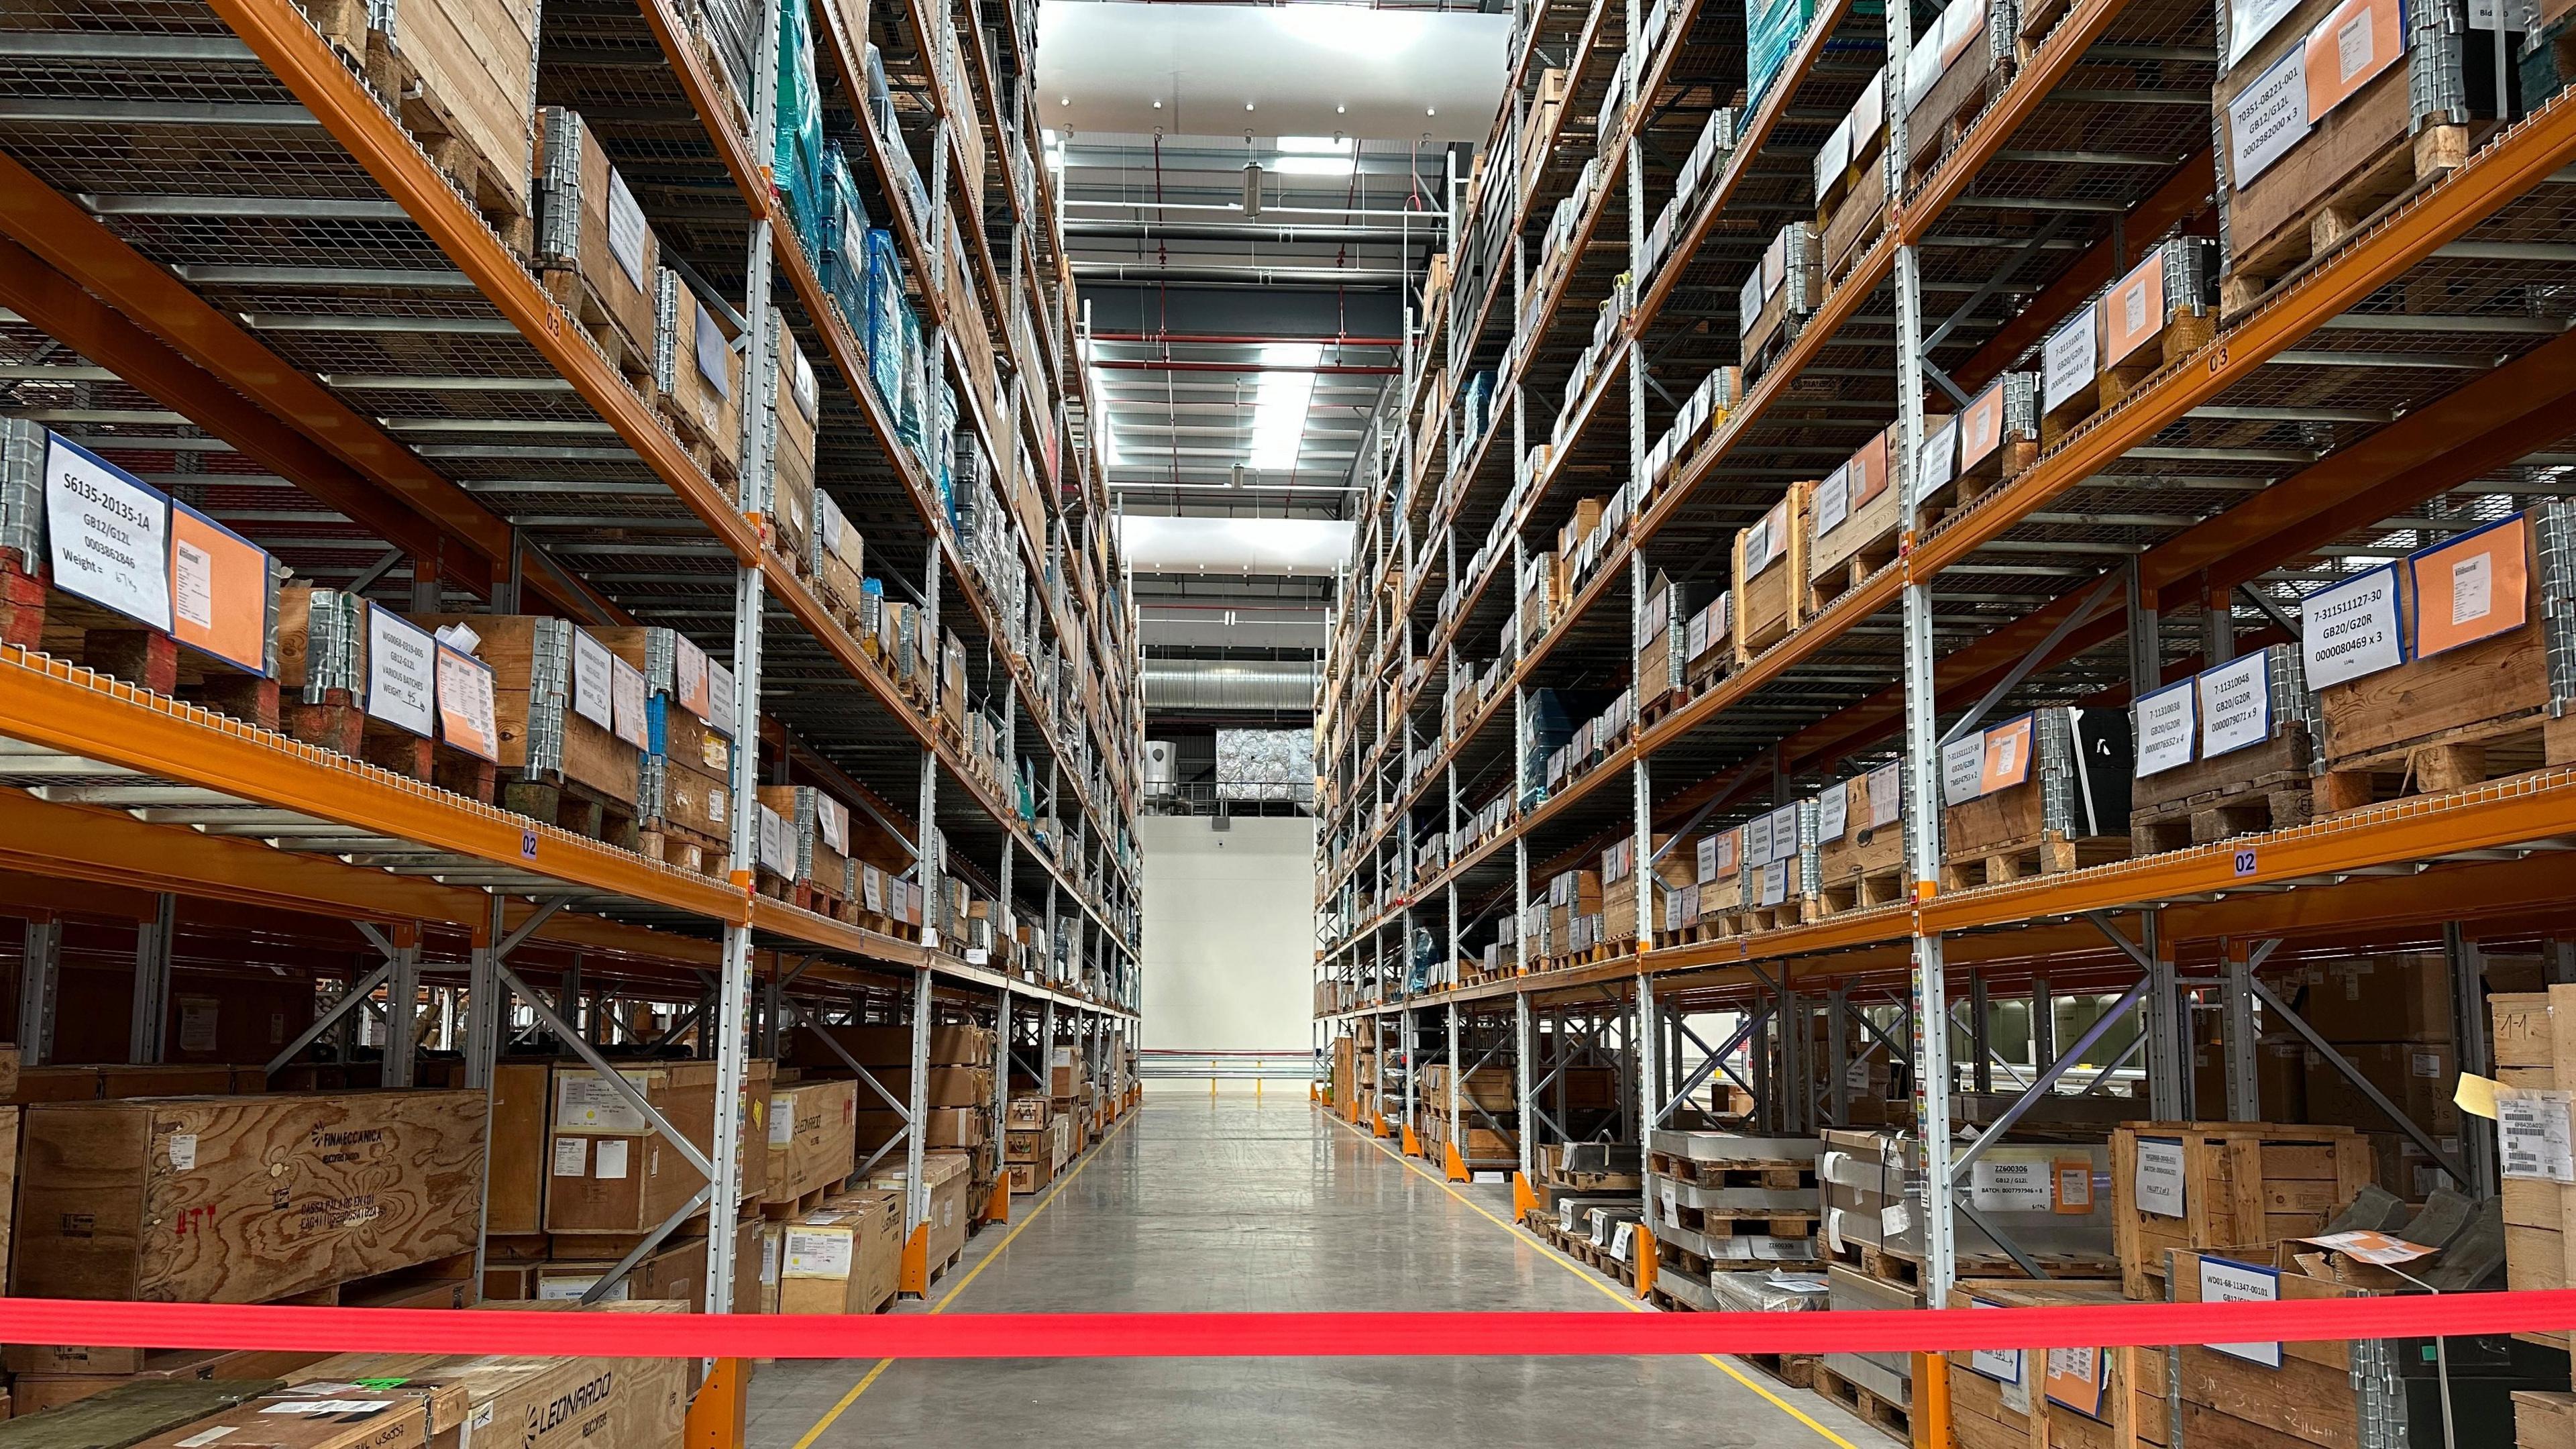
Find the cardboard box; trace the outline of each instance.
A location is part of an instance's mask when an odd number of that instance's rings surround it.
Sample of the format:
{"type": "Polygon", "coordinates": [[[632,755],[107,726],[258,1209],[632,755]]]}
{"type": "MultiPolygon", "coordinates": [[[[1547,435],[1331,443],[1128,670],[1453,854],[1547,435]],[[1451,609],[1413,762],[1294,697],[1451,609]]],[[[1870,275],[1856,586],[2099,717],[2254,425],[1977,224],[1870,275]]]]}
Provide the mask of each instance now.
{"type": "Polygon", "coordinates": [[[2365,957],[2306,966],[2292,978],[2299,993],[2290,1000],[2310,1026],[2330,1042],[2453,1041],[2449,964],[2440,952],[2365,957]]]}
{"type": "Polygon", "coordinates": [[[1037,1129],[1045,1127],[1051,1114],[1051,1104],[1048,1098],[1033,1096],[1016,1096],[1006,1104],[1004,1124],[1007,1130],[1037,1129]]]}
{"type": "MultiPolygon", "coordinates": [[[[846,1071],[846,1063],[816,1037],[827,1034],[864,1067],[907,1068],[911,1061],[913,1030],[908,1026],[830,1026],[819,1030],[809,1025],[800,1028],[791,1042],[790,1061],[809,1070],[846,1071]]],[[[991,1067],[998,1058],[992,1030],[980,1026],[935,1025],[928,1034],[928,1062],[933,1066],[991,1067]]]]}
{"type": "MultiPolygon", "coordinates": [[[[708,1245],[704,1237],[674,1238],[637,1264],[625,1278],[609,1289],[602,1301],[677,1300],[687,1305],[689,1312],[701,1309],[706,1288],[708,1245]]],[[[575,1303],[616,1266],[617,1258],[555,1260],[533,1266],[528,1300],[547,1303],[575,1303]]]]}
{"type": "Polygon", "coordinates": [[[409,1449],[430,1444],[436,1431],[466,1421],[464,1390],[445,1383],[407,1383],[389,1387],[319,1379],[305,1386],[289,1386],[134,1443],[136,1449],[192,1449],[221,1442],[240,1443],[247,1449],[409,1449]]]}
{"type": "Polygon", "coordinates": [[[222,1303],[267,1301],[473,1249],[483,1196],[485,1099],[480,1092],[416,1091],[49,1104],[25,1111],[12,1291],[19,1296],[222,1303]]]}
{"type": "MultiPolygon", "coordinates": [[[[2338,1043],[2338,1051],[2413,1122],[2438,1136],[2458,1131],[2458,1110],[2453,1099],[2459,1075],[2455,1051],[2448,1042],[2338,1043]]],[[[2376,1131],[2395,1127],[2348,1078],[2320,1054],[2309,1049],[2303,1053],[2307,1121],[2351,1126],[2376,1131]]]]}
{"type": "Polygon", "coordinates": [[[1057,1168],[1052,1162],[1043,1159],[1012,1161],[1005,1165],[1010,1193],[1017,1195],[1031,1194],[1044,1188],[1052,1182],[1057,1168]]]}
{"type": "Polygon", "coordinates": [[[533,1235],[544,1231],[544,1204],[548,1170],[549,1103],[554,1064],[541,1061],[503,1061],[494,1068],[491,1097],[490,1188],[485,1232],[491,1236],[533,1235]]]}
{"type": "Polygon", "coordinates": [[[903,1195],[894,1191],[869,1189],[834,1195],[821,1208],[782,1228],[777,1311],[784,1313],[872,1313],[890,1303],[896,1294],[901,1252],[903,1195]]]}
{"type": "MultiPolygon", "coordinates": [[[[932,1068],[925,1082],[926,1106],[988,1110],[995,1098],[990,1068],[954,1066],[932,1068]]],[[[905,1068],[870,1068],[870,1074],[896,1101],[911,1101],[911,1072],[905,1068]]],[[[885,1097],[863,1083],[856,1083],[856,1100],[859,1111],[887,1111],[885,1097]]]]}

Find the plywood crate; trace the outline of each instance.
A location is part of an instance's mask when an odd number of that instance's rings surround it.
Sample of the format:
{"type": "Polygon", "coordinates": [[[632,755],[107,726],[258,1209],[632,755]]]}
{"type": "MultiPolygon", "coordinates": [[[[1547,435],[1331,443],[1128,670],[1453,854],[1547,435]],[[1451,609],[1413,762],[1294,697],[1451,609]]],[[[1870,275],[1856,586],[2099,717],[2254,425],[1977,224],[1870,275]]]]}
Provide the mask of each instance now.
{"type": "Polygon", "coordinates": [[[858,1082],[854,1079],[817,1079],[775,1086],[770,1095],[767,1150],[768,1178],[763,1197],[767,1202],[791,1204],[844,1182],[854,1170],[858,1082]]]}
{"type": "Polygon", "coordinates": [[[22,1380],[12,1391],[0,1395],[1,1420],[15,1420],[14,1426],[0,1422],[0,1444],[12,1449],[93,1449],[97,1446],[129,1446],[201,1420],[282,1386],[278,1378],[245,1376],[220,1382],[145,1380],[114,1385],[98,1394],[77,1396],[77,1401],[61,1399],[22,1380]],[[42,1411],[48,1415],[42,1423],[31,1425],[22,1421],[42,1411]]]}
{"type": "Polygon", "coordinates": [[[574,1449],[583,1445],[679,1449],[690,1392],[691,1367],[680,1360],[572,1356],[348,1354],[326,1358],[290,1376],[295,1383],[432,1385],[455,1396],[434,1401],[460,1405],[452,1420],[434,1418],[432,1429],[438,1449],[465,1449],[473,1436],[456,1432],[466,1425],[507,1425],[522,1449],[574,1449]]]}
{"type": "MultiPolygon", "coordinates": [[[[650,1232],[681,1206],[706,1180],[624,1095],[583,1063],[558,1064],[553,1072],[549,1154],[550,1177],[544,1212],[546,1232],[557,1235],[635,1235],[650,1232]]],[[[703,1152],[712,1151],[717,1065],[712,1062],[670,1061],[620,1066],[620,1074],[661,1116],[703,1152]]]]}
{"type": "MultiPolygon", "coordinates": [[[[973,1164],[967,1152],[946,1150],[927,1152],[923,1159],[923,1180],[928,1196],[928,1218],[926,1225],[927,1263],[935,1276],[941,1267],[961,1255],[971,1217],[967,1202],[973,1164]]],[[[900,1161],[879,1167],[866,1183],[867,1187],[903,1193],[907,1188],[907,1167],[900,1161]]]]}
{"type": "MultiPolygon", "coordinates": [[[[1908,522],[1893,462],[1899,452],[1897,427],[1891,426],[1811,488],[1809,500],[1811,531],[1805,575],[1811,587],[1806,612],[1815,614],[1893,560],[1908,522]]],[[[1935,434],[1948,418],[1933,414],[1924,419],[1925,436],[1935,434]]]]}
{"type": "Polygon", "coordinates": [[[2000,375],[1956,414],[1955,475],[1961,504],[1972,500],[1993,484],[2015,478],[2035,463],[2039,445],[2040,375],[2029,372],[2010,372],[2000,375]]]}
{"type": "Polygon", "coordinates": [[[2058,873],[2129,855],[2131,723],[2123,713],[2109,710],[2049,707],[2007,720],[1945,747],[1942,760],[1944,889],[1962,889],[2040,874],[2058,873]]]}
{"type": "Polygon", "coordinates": [[[2515,771],[2576,761],[2576,720],[2552,682],[2551,657],[2576,646],[2576,507],[2557,500],[2418,552],[2394,565],[2392,583],[2407,639],[2404,663],[2318,688],[2316,699],[2323,757],[2315,790],[2320,814],[2356,808],[2396,795],[2456,790],[2515,771]]]}
{"type": "Polygon", "coordinates": [[[2153,249],[2100,299],[2097,305],[2102,352],[2096,386],[2100,406],[2113,407],[2147,379],[2198,350],[2216,335],[2219,245],[2210,237],[2173,237],[2153,249]]]}
{"type": "MultiPolygon", "coordinates": [[[[2071,1354],[2024,1350],[2012,1355],[2018,1378],[2010,1384],[1984,1369],[2003,1367],[1993,1357],[1960,1352],[1946,1354],[1953,1439],[1958,1449],[2120,1449],[2134,1432],[2130,1361],[2139,1352],[2161,1355],[2163,1351],[2104,1348],[2071,1354]]],[[[2123,1301],[2118,1286],[2107,1283],[2042,1284],[1978,1278],[1954,1287],[1946,1303],[1949,1308],[2101,1305],[2123,1301]]]]}
{"type": "Polygon", "coordinates": [[[2374,1177],[2369,1141],[2354,1129],[2273,1124],[2168,1122],[2123,1124],[2113,1132],[2114,1241],[2129,1298],[2161,1298],[2165,1251],[2226,1248],[2267,1254],[2278,1242],[2315,1234],[2374,1177]],[[2167,1209],[2178,1192],[2180,1215],[2141,1202],[2142,1180],[2167,1209]],[[2141,1145],[2146,1149],[2143,1179],[2141,1145]]]}
{"type": "Polygon", "coordinates": [[[1747,663],[1802,624],[1806,616],[1808,564],[1810,542],[1809,483],[1795,482],[1759,523],[1736,533],[1732,557],[1733,631],[1737,663],[1747,663]]]}
{"type": "Polygon", "coordinates": [[[484,1183],[484,1094],[416,1089],[402,1092],[160,1099],[44,1105],[25,1112],[11,1291],[20,1296],[218,1303],[264,1302],[466,1251],[473,1248],[484,1183]]]}
{"type": "Polygon", "coordinates": [[[536,615],[421,615],[411,621],[430,630],[461,624],[479,637],[474,653],[492,669],[502,804],[509,809],[607,843],[634,849],[640,764],[649,736],[642,679],[631,680],[626,690],[630,718],[617,717],[619,658],[599,640],[568,620],[536,615]]]}
{"type": "Polygon", "coordinates": [[[661,266],[657,241],[631,191],[580,114],[563,106],[544,106],[536,114],[538,228],[534,260],[542,284],[620,373],[649,398],[654,389],[657,338],[656,291],[661,266]]]}
{"type": "Polygon", "coordinates": [[[460,1426],[467,1417],[462,1393],[448,1386],[404,1384],[390,1386],[350,1384],[334,1395],[340,1411],[328,1416],[307,1413],[312,1395],[292,1388],[265,1395],[140,1440],[119,1440],[135,1449],[191,1449],[241,1435],[237,1441],[264,1449],[414,1449],[431,1444],[439,1426],[460,1426]]]}
{"type": "Polygon", "coordinates": [[[742,358],[734,347],[734,333],[729,323],[696,294],[677,270],[660,268],[654,280],[653,374],[655,401],[663,416],[671,421],[703,471],[717,481],[737,476],[741,430],[742,358]]]}
{"type": "Polygon", "coordinates": [[[2134,736],[2140,743],[2129,823],[2134,853],[2144,855],[2247,834],[2307,825],[2312,814],[2316,697],[2306,688],[2301,649],[2293,644],[2269,646],[2147,694],[2133,704],[2134,736]]]}
{"type": "Polygon", "coordinates": [[[809,570],[810,537],[815,507],[817,430],[820,420],[819,380],[781,314],[774,309],[766,336],[771,348],[757,371],[758,402],[769,412],[768,436],[770,493],[764,515],[773,550],[801,575],[809,570]]]}
{"type": "Polygon", "coordinates": [[[1886,198],[1885,134],[1886,75],[1884,69],[1862,88],[1860,96],[1818,153],[1815,161],[1821,270],[1828,290],[1848,274],[1851,265],[1874,242],[1882,229],[1886,198]]]}
{"type": "Polygon", "coordinates": [[[545,1190],[550,1177],[548,1131],[554,1064],[547,1061],[502,1061],[495,1066],[491,1081],[489,1180],[485,1232],[492,1237],[522,1237],[543,1233],[545,1190]]]}
{"type": "Polygon", "coordinates": [[[2301,0],[2219,76],[2213,88],[2230,244],[2222,304],[2230,317],[2250,309],[2277,280],[2336,247],[2381,207],[2465,162],[2470,142],[2467,110],[2434,110],[2419,127],[2409,96],[2411,84],[2437,96],[2463,94],[2462,52],[2482,49],[2409,36],[2409,15],[2398,0],[2301,0]],[[2308,125],[2282,150],[2255,138],[2273,133],[2286,90],[2308,125]]]}
{"type": "Polygon", "coordinates": [[[890,1304],[896,1295],[901,1252],[903,1195],[889,1190],[867,1189],[831,1195],[819,1208],[782,1228],[778,1311],[784,1313],[873,1313],[890,1304]]]}

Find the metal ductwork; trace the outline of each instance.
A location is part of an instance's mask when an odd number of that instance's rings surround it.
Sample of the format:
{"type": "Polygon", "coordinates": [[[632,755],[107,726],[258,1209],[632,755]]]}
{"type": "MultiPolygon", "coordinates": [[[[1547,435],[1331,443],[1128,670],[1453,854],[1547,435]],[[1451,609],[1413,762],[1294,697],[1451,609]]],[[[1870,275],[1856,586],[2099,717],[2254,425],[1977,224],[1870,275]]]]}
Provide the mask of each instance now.
{"type": "Polygon", "coordinates": [[[1148,658],[1143,665],[1143,700],[1148,712],[1183,711],[1304,711],[1313,709],[1319,677],[1314,662],[1238,662],[1218,660],[1148,658]]]}

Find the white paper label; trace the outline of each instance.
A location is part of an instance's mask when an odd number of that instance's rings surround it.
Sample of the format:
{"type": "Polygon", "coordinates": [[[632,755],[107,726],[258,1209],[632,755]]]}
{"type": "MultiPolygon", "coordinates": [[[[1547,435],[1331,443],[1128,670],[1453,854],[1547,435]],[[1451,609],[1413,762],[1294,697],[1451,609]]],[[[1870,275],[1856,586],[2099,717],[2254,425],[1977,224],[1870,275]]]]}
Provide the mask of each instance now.
{"type": "Polygon", "coordinates": [[[218,1046],[219,1002],[212,997],[186,997],[179,1002],[180,1049],[187,1052],[214,1052],[218,1046]]]}
{"type": "MultiPolygon", "coordinates": [[[[2274,1270],[2204,1256],[2200,1261],[2199,1270],[2201,1302],[2208,1303],[2267,1303],[2279,1300],[2279,1274],[2274,1270]]],[[[2275,1343],[2210,1343],[2209,1349],[2277,1370],[2282,1364],[2281,1344],[2275,1343]]]]}
{"type": "Polygon", "coordinates": [[[736,683],[734,673],[726,666],[709,659],[707,663],[710,710],[707,722],[713,729],[729,738],[735,736],[737,719],[736,683]]]}
{"type": "Polygon", "coordinates": [[[1953,481],[1959,451],[1957,418],[1953,417],[1927,435],[1919,452],[1915,485],[1918,497],[1953,481]]]}
{"type": "Polygon", "coordinates": [[[646,226],[642,212],[623,178],[612,166],[610,170],[607,206],[607,243],[612,256],[634,286],[641,289],[644,285],[644,245],[646,226]]]}
{"type": "Polygon", "coordinates": [[[204,1446],[214,1445],[236,1433],[238,1426],[218,1426],[177,1441],[176,1449],[204,1449],[204,1446]]]}
{"type": "Polygon", "coordinates": [[[2399,665],[2403,660],[2397,608],[2398,574],[2393,565],[2376,569],[2307,597],[2301,605],[2302,645],[2306,680],[2314,689],[2357,678],[2399,665]]]}
{"type": "Polygon", "coordinates": [[[1973,732],[1943,746],[1941,763],[1944,804],[1954,806],[1978,798],[1982,792],[1984,738],[1981,732],[1973,732]]]}
{"type": "Polygon", "coordinates": [[[2044,410],[2052,411],[2091,387],[2096,373],[2095,317],[2089,309],[2077,313],[2048,337],[2044,345],[2044,410]]]}
{"type": "Polygon", "coordinates": [[[1769,862],[1773,855],[1771,842],[1772,818],[1768,813],[1754,818],[1744,826],[1745,847],[1744,864],[1759,865],[1769,862]]]}
{"type": "Polygon", "coordinates": [[[1776,860],[1770,864],[1761,868],[1760,879],[1761,892],[1757,904],[1763,907],[1777,906],[1786,900],[1788,877],[1795,868],[1794,861],[1776,860]]]}
{"type": "Polygon", "coordinates": [[[818,792],[816,799],[818,832],[823,841],[836,851],[846,854],[848,850],[848,820],[846,808],[835,798],[818,792]]]}
{"type": "Polygon", "coordinates": [[[792,1144],[795,1130],[793,1121],[794,1101],[793,1096],[773,1095],[770,1100],[770,1114],[768,1141],[771,1147],[786,1147],[792,1144]]]}
{"type": "Polygon", "coordinates": [[[2336,32],[2336,43],[2340,83],[2347,85],[2373,62],[2372,14],[2365,10],[2353,14],[2336,32]]]}
{"type": "Polygon", "coordinates": [[[1814,184],[1817,195],[1822,198],[1831,191],[1850,164],[1852,145],[1852,120],[1847,114],[1830,134],[1817,152],[1814,163],[1814,184]]]}
{"type": "MultiPolygon", "coordinates": [[[[709,661],[703,651],[684,636],[674,636],[673,695],[682,702],[692,702],[706,686],[709,661]]],[[[714,713],[713,705],[702,711],[697,709],[694,702],[687,705],[703,720],[713,721],[714,713]]]]}
{"type": "Polygon", "coordinates": [[[489,667],[471,656],[449,647],[437,651],[435,671],[439,703],[449,712],[466,720],[479,737],[497,749],[498,735],[496,722],[494,676],[489,667]]]}
{"type": "Polygon", "coordinates": [[[1818,797],[1818,830],[1820,842],[1838,840],[1845,835],[1848,827],[1848,791],[1845,786],[1837,785],[1820,793],[1818,797]]]}
{"type": "Polygon", "coordinates": [[[1866,778],[1870,817],[1868,824],[1872,829],[1899,821],[1902,810],[1902,771],[1900,763],[1891,762],[1870,772],[1866,778]]]}
{"type": "Polygon", "coordinates": [[[1796,855],[1800,847],[1797,807],[1790,804],[1770,813],[1771,858],[1776,861],[1790,859],[1796,855]]]}
{"type": "Polygon", "coordinates": [[[572,634],[572,676],[571,703],[575,712],[603,729],[611,729],[614,723],[611,654],[607,647],[585,631],[575,627],[572,634]]]}
{"type": "Polygon", "coordinates": [[[432,635],[384,607],[368,607],[367,715],[427,738],[435,734],[435,686],[437,649],[432,635]]]}
{"type": "Polygon", "coordinates": [[[1999,1161],[1982,1157],[1971,1165],[1971,1205],[1980,1212],[2051,1212],[2053,1208],[2051,1165],[2042,1161],[1999,1161]]]}
{"type": "Polygon", "coordinates": [[[2492,610],[2493,575],[2492,554],[2478,553],[2452,562],[2451,623],[2455,628],[2487,617],[2492,610]]]}
{"type": "Polygon", "coordinates": [[[578,1178],[585,1176],[588,1170],[588,1138],[577,1136],[563,1136],[556,1139],[553,1153],[552,1176],[578,1178]]]}
{"type": "Polygon", "coordinates": [[[631,1143],[626,1139],[613,1137],[598,1139],[595,1164],[595,1180],[623,1180],[628,1174],[631,1143]]]}
{"type": "MultiPolygon", "coordinates": [[[[554,1302],[578,1302],[599,1279],[599,1274],[580,1277],[562,1277],[545,1279],[539,1285],[537,1297],[539,1301],[554,1302]]],[[[623,1302],[628,1300],[631,1280],[622,1280],[605,1294],[601,1301],[623,1302]]]]}
{"type": "Polygon", "coordinates": [[[214,620],[212,557],[196,545],[182,539],[174,541],[174,608],[178,618],[199,628],[212,628],[214,620]]]}
{"type": "MultiPolygon", "coordinates": [[[[557,1078],[555,1126],[558,1130],[610,1133],[641,1133],[648,1130],[647,1119],[618,1087],[591,1072],[567,1073],[557,1078]]],[[[630,1076],[627,1080],[640,1090],[642,1086],[630,1076]]]]}
{"type": "Polygon", "coordinates": [[[2203,672],[2196,679],[2203,757],[2210,758],[2263,742],[2270,734],[2269,650],[2264,650],[2203,672]]]}
{"type": "Polygon", "coordinates": [[[2308,134],[2311,126],[2307,105],[2304,47],[2294,45],[2275,65],[2227,103],[2230,167],[2235,185],[2241,187],[2260,175],[2308,134]]]}
{"type": "Polygon", "coordinates": [[[198,1154],[199,1136],[194,1133],[174,1133],[169,1140],[168,1149],[170,1167],[173,1172],[187,1172],[195,1169],[198,1154]]]}
{"type": "Polygon", "coordinates": [[[2133,1197],[2139,1211],[2165,1217],[2180,1218],[2185,1216],[2184,1148],[2180,1139],[2136,1138],[2136,1159],[2133,1183],[2133,1197]]]}
{"type": "Polygon", "coordinates": [[[1846,1069],[1845,1083],[1847,1090],[1866,1092],[1872,1085],[1871,1058],[1866,1055],[1853,1060],[1846,1069]]]}
{"type": "Polygon", "coordinates": [[[166,632],[172,627],[169,563],[170,503],[165,496],[67,440],[49,434],[46,458],[46,526],[55,586],[166,632]]]}
{"type": "Polygon", "coordinates": [[[700,376],[720,399],[729,395],[729,375],[728,361],[730,350],[720,327],[708,310],[701,304],[695,307],[695,362],[700,376]]]}
{"type": "Polygon", "coordinates": [[[2195,702],[2198,696],[2194,681],[2186,681],[2141,697],[2133,707],[2137,745],[2135,774],[2143,779],[2190,762],[2197,733],[2195,702]]]}
{"type": "Polygon", "coordinates": [[[2229,11],[2227,66],[2231,69],[2242,61],[2273,28],[2296,9],[2297,0],[2232,0],[2229,11]]]}
{"type": "Polygon", "coordinates": [[[766,805],[758,806],[758,864],[781,875],[793,876],[795,868],[793,855],[788,846],[787,828],[783,819],[766,805]]]}
{"type": "Polygon", "coordinates": [[[1849,498],[1849,464],[1836,468],[1813,489],[1811,501],[1815,533],[1819,536],[1829,533],[1847,519],[1849,498]]]}
{"type": "Polygon", "coordinates": [[[1897,1239],[1910,1230],[1913,1221],[1909,1205],[1900,1203],[1883,1208],[1880,1213],[1880,1229],[1883,1240],[1897,1239]]]}
{"type": "Polygon", "coordinates": [[[623,659],[612,655],[610,664],[611,728],[617,738],[639,749],[649,749],[648,688],[645,674],[623,659]]]}
{"type": "Polygon", "coordinates": [[[784,1235],[784,1277],[791,1278],[844,1280],[851,1276],[854,1259],[855,1234],[845,1232],[812,1232],[789,1228],[784,1235]]]}
{"type": "Polygon", "coordinates": [[[395,1407],[395,1400],[319,1398],[280,1401],[265,1404],[257,1411],[263,1415],[310,1417],[332,1417],[367,1418],[395,1407]]]}
{"type": "Polygon", "coordinates": [[[2145,289],[2142,285],[2128,290],[2123,297],[2123,335],[2134,336],[2144,329],[2146,322],[2146,306],[2145,289]]]}
{"type": "Polygon", "coordinates": [[[2570,1092],[2508,1088],[2498,1091],[2497,1103],[2503,1177],[2542,1180],[2563,1184],[2576,1183],[2576,1152],[2571,1152],[2570,1092]]]}

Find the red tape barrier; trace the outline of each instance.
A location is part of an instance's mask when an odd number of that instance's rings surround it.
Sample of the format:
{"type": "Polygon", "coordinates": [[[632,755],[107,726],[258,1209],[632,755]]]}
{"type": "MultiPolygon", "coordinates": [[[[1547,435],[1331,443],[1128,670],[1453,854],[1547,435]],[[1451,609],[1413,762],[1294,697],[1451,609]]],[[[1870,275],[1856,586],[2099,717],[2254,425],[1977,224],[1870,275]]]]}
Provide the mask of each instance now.
{"type": "Polygon", "coordinates": [[[2467,1335],[2576,1329],[2576,1289],[2520,1292],[2217,1304],[2139,1303],[2023,1308],[1762,1313],[1478,1312],[795,1315],[593,1314],[132,1303],[0,1298],[0,1342],[231,1350],[827,1359],[1609,1356],[2076,1348],[2467,1335]]]}

